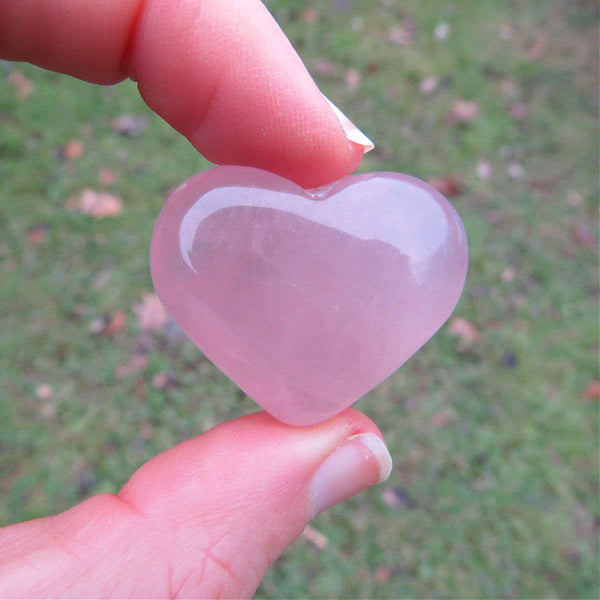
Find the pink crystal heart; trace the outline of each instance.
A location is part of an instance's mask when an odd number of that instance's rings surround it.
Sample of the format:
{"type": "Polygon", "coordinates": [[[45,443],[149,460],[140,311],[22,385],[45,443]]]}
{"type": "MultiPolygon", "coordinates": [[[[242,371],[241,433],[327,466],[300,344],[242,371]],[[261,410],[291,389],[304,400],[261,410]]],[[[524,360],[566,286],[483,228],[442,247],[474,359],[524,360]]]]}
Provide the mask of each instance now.
{"type": "Polygon", "coordinates": [[[434,334],[453,311],[463,287],[467,266],[467,241],[461,220],[451,204],[432,187],[413,177],[392,173],[374,173],[350,176],[318,189],[306,190],[279,176],[253,168],[221,166],[194,176],[179,186],[166,203],[156,223],[151,246],[151,268],[156,291],[168,312],[205,355],[264,409],[283,422],[294,425],[310,425],[336,415],[395,371],[434,334]]]}

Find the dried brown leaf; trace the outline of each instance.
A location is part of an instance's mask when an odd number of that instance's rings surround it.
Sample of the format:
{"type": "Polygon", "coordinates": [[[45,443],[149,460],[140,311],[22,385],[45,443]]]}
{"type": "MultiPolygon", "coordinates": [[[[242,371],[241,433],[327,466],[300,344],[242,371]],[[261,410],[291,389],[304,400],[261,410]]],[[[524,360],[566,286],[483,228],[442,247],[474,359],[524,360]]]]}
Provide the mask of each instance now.
{"type": "Polygon", "coordinates": [[[122,331],[126,320],[125,312],[119,311],[114,312],[116,313],[103,315],[102,317],[95,319],[89,324],[88,329],[90,332],[96,335],[113,335],[122,331]]]}
{"type": "Polygon", "coordinates": [[[514,104],[510,107],[509,112],[510,116],[518,120],[523,119],[530,115],[531,110],[527,104],[520,102],[514,104]]]}
{"type": "Polygon", "coordinates": [[[302,13],[302,19],[305,23],[309,24],[313,24],[317,22],[319,17],[318,11],[311,7],[305,9],[302,13]]]}
{"type": "Polygon", "coordinates": [[[479,178],[485,181],[489,180],[493,174],[493,170],[492,166],[490,162],[486,160],[478,160],[476,167],[476,172],[479,178]]]}
{"type": "Polygon", "coordinates": [[[126,314],[122,311],[117,311],[110,316],[110,320],[108,324],[102,333],[105,335],[114,335],[122,331],[125,325],[126,319],[126,314]]]}
{"type": "Polygon", "coordinates": [[[414,29],[403,26],[394,26],[389,29],[387,38],[390,43],[397,45],[405,46],[409,46],[412,42],[414,34],[414,29]]]}
{"type": "Polygon", "coordinates": [[[440,80],[436,77],[430,76],[431,77],[426,77],[420,82],[419,86],[419,90],[422,95],[429,95],[433,93],[437,88],[440,80]]]}
{"type": "Polygon", "coordinates": [[[124,114],[119,117],[112,120],[111,125],[114,130],[120,134],[127,137],[136,137],[142,134],[146,130],[148,123],[148,117],[144,114],[124,114]]]}
{"type": "Polygon", "coordinates": [[[18,98],[23,99],[27,98],[33,91],[35,87],[33,81],[24,76],[22,72],[16,69],[8,75],[8,80],[15,90],[16,94],[18,98]]]}
{"type": "Polygon", "coordinates": [[[386,566],[381,566],[376,569],[374,577],[377,583],[382,584],[386,582],[389,578],[393,571],[392,567],[385,565],[386,566]]]}
{"type": "Polygon", "coordinates": [[[326,536],[310,525],[307,525],[304,529],[301,535],[307,540],[320,550],[322,550],[326,548],[328,544],[328,540],[326,536]]]}
{"type": "Polygon", "coordinates": [[[585,398],[590,400],[594,400],[600,398],[600,382],[596,380],[591,380],[588,384],[585,391],[585,398]]]}
{"type": "Polygon", "coordinates": [[[516,268],[512,265],[507,265],[502,272],[501,277],[502,281],[508,283],[512,282],[515,278],[516,274],[516,268]]]}
{"type": "Polygon", "coordinates": [[[29,227],[26,233],[28,243],[33,246],[37,246],[46,240],[48,230],[48,226],[44,223],[40,223],[29,227]]]}
{"type": "Polygon", "coordinates": [[[39,384],[35,389],[35,394],[37,398],[42,399],[47,399],[53,396],[54,392],[53,387],[48,384],[39,384]]]}
{"type": "Polygon", "coordinates": [[[325,58],[317,58],[313,64],[314,71],[319,75],[327,76],[331,76],[334,72],[334,65],[330,61],[325,58]]]}
{"type": "Polygon", "coordinates": [[[398,487],[394,487],[388,486],[382,491],[381,496],[382,500],[388,507],[393,508],[403,507],[408,508],[414,508],[415,504],[414,500],[408,496],[408,494],[398,487]]]}
{"type": "Polygon", "coordinates": [[[469,346],[481,341],[483,339],[478,329],[473,324],[463,317],[454,317],[450,323],[448,328],[450,333],[459,337],[461,342],[469,346]]]}
{"type": "Polygon", "coordinates": [[[75,139],[69,141],[62,150],[62,153],[65,159],[73,161],[83,154],[84,146],[81,141],[75,139]]]}
{"type": "Polygon", "coordinates": [[[117,365],[116,372],[117,377],[122,378],[126,377],[130,375],[137,374],[144,370],[147,366],[149,361],[147,355],[143,353],[135,352],[131,356],[127,362],[117,365]]]}
{"type": "Polygon", "coordinates": [[[158,332],[163,330],[167,324],[168,320],[168,315],[156,294],[147,292],[142,295],[142,302],[132,307],[138,318],[138,324],[141,329],[147,331],[158,332]]]}
{"type": "Polygon", "coordinates": [[[448,114],[445,120],[450,124],[469,123],[474,121],[477,117],[479,113],[479,106],[476,102],[461,100],[457,100],[448,114]]]}
{"type": "Polygon", "coordinates": [[[449,174],[441,178],[433,178],[428,181],[428,183],[446,197],[453,197],[459,195],[464,189],[464,185],[460,176],[449,174]]]}
{"type": "Polygon", "coordinates": [[[167,372],[160,372],[155,374],[152,381],[153,386],[157,389],[171,389],[177,387],[179,384],[179,382],[175,375],[167,372]]]}
{"type": "Polygon", "coordinates": [[[347,71],[344,78],[346,86],[349,90],[356,91],[360,86],[361,80],[361,76],[358,70],[352,68],[347,71]]]}
{"type": "Polygon", "coordinates": [[[116,181],[117,177],[115,173],[110,169],[105,167],[101,167],[98,172],[98,180],[104,185],[111,185],[116,181]]]}
{"type": "Polygon", "coordinates": [[[584,224],[580,223],[572,227],[572,236],[575,242],[586,247],[590,248],[594,248],[596,245],[596,237],[588,226],[584,224]]]}
{"type": "Polygon", "coordinates": [[[581,208],[584,204],[584,199],[582,195],[578,191],[574,190],[570,190],[567,195],[567,203],[571,206],[577,208],[581,208]]]}
{"type": "Polygon", "coordinates": [[[69,199],[66,204],[68,209],[77,211],[97,219],[111,216],[115,216],[121,213],[122,209],[122,200],[116,195],[85,188],[80,194],[69,199]]]}
{"type": "Polygon", "coordinates": [[[449,24],[442,22],[435,26],[434,33],[434,38],[439,41],[442,41],[446,39],[450,33],[451,30],[449,24]]]}
{"type": "Polygon", "coordinates": [[[431,419],[432,424],[437,427],[442,427],[457,421],[457,415],[453,409],[448,409],[434,413],[431,419]]]}

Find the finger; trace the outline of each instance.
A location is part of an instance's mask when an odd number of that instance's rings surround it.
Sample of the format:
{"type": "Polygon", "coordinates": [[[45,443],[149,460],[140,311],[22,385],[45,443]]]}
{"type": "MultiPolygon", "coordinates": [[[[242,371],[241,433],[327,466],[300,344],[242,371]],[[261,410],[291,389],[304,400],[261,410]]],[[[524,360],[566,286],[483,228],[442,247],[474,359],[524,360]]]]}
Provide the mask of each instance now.
{"type": "Polygon", "coordinates": [[[373,422],[350,408],[333,419],[312,427],[296,428],[282,424],[265,413],[257,413],[221,425],[207,433],[183,443],[152,459],[136,472],[118,495],[95,496],[63,514],[0,529],[0,587],[3,597],[251,597],[266,569],[302,531],[308,521],[321,511],[389,475],[392,461],[373,422]]]}
{"type": "Polygon", "coordinates": [[[115,83],[126,77],[135,79],[148,105],[191,141],[198,150],[214,163],[253,166],[273,171],[306,187],[313,187],[332,181],[353,171],[366,150],[373,145],[343,114],[333,108],[322,95],[283,33],[259,0],[237,0],[233,2],[218,0],[97,0],[0,0],[0,55],[13,60],[24,60],[97,83],[115,83]]]}

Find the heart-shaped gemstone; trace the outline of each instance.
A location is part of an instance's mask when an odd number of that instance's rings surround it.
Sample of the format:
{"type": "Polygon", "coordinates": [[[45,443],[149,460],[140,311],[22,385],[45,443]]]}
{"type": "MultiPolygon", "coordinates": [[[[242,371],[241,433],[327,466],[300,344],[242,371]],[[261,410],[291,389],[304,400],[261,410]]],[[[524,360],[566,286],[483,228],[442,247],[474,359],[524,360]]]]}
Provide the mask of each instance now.
{"type": "Polygon", "coordinates": [[[156,291],[169,313],[206,356],[263,408],[281,421],[294,425],[310,425],[336,415],[395,371],[434,334],[453,311],[463,287],[467,268],[467,241],[460,218],[451,204],[432,187],[413,177],[392,173],[374,173],[350,176],[318,189],[306,190],[279,176],[253,168],[221,166],[196,175],[179,186],[166,203],[155,226],[151,251],[151,268],[156,291]]]}

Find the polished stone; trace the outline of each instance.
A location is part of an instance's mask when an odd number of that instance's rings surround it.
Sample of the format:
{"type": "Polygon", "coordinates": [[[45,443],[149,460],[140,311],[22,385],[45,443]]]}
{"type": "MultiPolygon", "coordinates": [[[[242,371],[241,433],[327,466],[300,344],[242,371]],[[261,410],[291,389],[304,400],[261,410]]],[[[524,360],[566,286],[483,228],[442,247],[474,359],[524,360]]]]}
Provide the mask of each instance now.
{"type": "Polygon", "coordinates": [[[310,425],[336,415],[395,371],[435,333],[453,311],[463,287],[467,268],[467,239],[459,216],[449,202],[434,189],[416,178],[394,173],[374,173],[350,176],[318,189],[305,191],[290,180],[253,168],[221,166],[196,175],[178,187],[166,203],[158,219],[152,239],[151,266],[156,291],[169,313],[206,356],[264,409],[282,421],[295,425],[310,425]]]}

